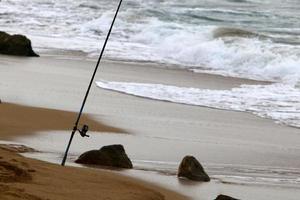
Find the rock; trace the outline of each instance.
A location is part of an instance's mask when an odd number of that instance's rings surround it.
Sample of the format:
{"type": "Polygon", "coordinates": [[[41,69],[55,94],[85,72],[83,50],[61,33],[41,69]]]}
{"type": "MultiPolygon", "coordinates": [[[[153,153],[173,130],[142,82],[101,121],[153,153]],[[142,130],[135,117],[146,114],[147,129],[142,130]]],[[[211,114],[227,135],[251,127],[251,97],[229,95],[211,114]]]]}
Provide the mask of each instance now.
{"type": "Polygon", "coordinates": [[[187,178],[191,180],[204,182],[208,182],[210,181],[210,177],[207,175],[202,166],[197,159],[192,156],[186,156],[182,161],[179,167],[178,172],[178,177],[183,177],[187,178]]]}
{"type": "Polygon", "coordinates": [[[129,169],[133,168],[132,162],[131,162],[126,153],[123,146],[121,145],[108,145],[110,146],[106,146],[102,147],[100,150],[92,150],[84,153],[75,161],[76,163],[87,164],[97,165],[113,167],[121,168],[125,168],[129,169]]]}
{"type": "Polygon", "coordinates": [[[4,32],[1,32],[0,30],[0,53],[9,55],[24,56],[36,57],[40,56],[36,54],[32,49],[31,42],[26,36],[20,35],[10,35],[4,32]]]}
{"type": "Polygon", "coordinates": [[[224,195],[220,195],[214,200],[239,200],[237,199],[233,198],[229,196],[224,195]]]}

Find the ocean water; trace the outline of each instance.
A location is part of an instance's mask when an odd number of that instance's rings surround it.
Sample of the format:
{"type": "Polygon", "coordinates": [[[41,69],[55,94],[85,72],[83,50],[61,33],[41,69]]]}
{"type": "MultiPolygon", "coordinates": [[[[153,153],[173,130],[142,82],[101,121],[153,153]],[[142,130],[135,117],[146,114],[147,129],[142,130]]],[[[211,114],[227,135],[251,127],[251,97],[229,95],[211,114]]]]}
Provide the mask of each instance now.
{"type": "MultiPolygon", "coordinates": [[[[119,16],[107,47],[106,58],[136,61],[148,61],[174,65],[197,72],[202,71],[226,75],[276,81],[300,76],[300,4],[299,0],[178,0],[124,0],[119,16]]],[[[13,33],[20,33],[28,35],[33,41],[33,46],[40,51],[57,50],[69,50],[82,51],[93,57],[97,56],[107,32],[118,2],[109,0],[1,0],[0,5],[0,22],[1,30],[13,33]]]]}
{"type": "MultiPolygon", "coordinates": [[[[103,88],[124,92],[144,97],[181,103],[233,110],[252,112],[260,116],[274,119],[278,122],[294,126],[300,127],[300,92],[299,88],[300,72],[300,0],[294,0],[128,0],[124,0],[105,53],[107,59],[132,61],[153,62],[198,72],[218,74],[229,76],[271,81],[273,85],[242,86],[228,91],[208,90],[149,84],[104,82],[97,84],[103,88]]],[[[59,51],[63,50],[81,51],[94,58],[98,55],[114,14],[118,1],[104,0],[1,0],[0,5],[0,22],[1,30],[11,33],[21,33],[27,35],[32,39],[34,48],[40,52],[59,51]]]]}

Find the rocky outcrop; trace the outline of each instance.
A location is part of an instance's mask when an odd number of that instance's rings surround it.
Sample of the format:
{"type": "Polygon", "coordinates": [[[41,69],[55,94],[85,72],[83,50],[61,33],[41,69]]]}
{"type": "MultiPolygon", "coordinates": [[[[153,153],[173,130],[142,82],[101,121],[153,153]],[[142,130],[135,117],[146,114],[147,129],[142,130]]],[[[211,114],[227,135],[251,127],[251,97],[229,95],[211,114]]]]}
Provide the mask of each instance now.
{"type": "Polygon", "coordinates": [[[202,166],[197,159],[192,156],[186,156],[182,161],[179,167],[178,172],[178,177],[183,177],[191,180],[204,182],[208,182],[210,181],[210,177],[207,175],[202,166]]]}
{"type": "Polygon", "coordinates": [[[75,161],[76,163],[85,164],[97,165],[104,166],[120,168],[125,168],[130,169],[133,167],[132,163],[128,157],[122,145],[108,145],[110,146],[105,146],[103,147],[99,150],[92,150],[84,153],[75,161]]]}
{"type": "Polygon", "coordinates": [[[214,200],[239,200],[237,199],[233,198],[229,196],[224,195],[220,195],[214,200]]]}
{"type": "Polygon", "coordinates": [[[40,56],[36,54],[32,49],[31,42],[26,36],[20,35],[10,35],[4,32],[1,32],[0,30],[0,53],[3,54],[9,55],[24,56],[36,57],[40,56]]]}

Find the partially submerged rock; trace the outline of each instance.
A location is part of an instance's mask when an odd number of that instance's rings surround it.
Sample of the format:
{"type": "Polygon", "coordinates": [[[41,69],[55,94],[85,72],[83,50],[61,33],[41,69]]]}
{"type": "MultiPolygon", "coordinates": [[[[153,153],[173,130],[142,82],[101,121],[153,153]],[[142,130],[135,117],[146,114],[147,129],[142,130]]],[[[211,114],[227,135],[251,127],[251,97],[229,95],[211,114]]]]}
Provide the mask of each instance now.
{"type": "Polygon", "coordinates": [[[32,49],[31,42],[26,36],[20,35],[10,35],[4,32],[1,32],[0,30],[0,53],[9,55],[24,56],[36,57],[40,56],[36,54],[32,49]]]}
{"type": "Polygon", "coordinates": [[[131,162],[126,153],[123,146],[121,145],[108,145],[110,146],[105,146],[103,147],[99,150],[92,150],[84,153],[75,161],[76,163],[87,164],[98,165],[112,167],[121,168],[125,168],[129,169],[133,168],[132,162],[131,162]]]}
{"type": "Polygon", "coordinates": [[[218,196],[215,200],[239,200],[234,198],[233,198],[229,196],[223,195],[222,194],[218,196]]]}
{"type": "Polygon", "coordinates": [[[196,158],[192,156],[186,156],[182,161],[179,167],[178,172],[178,177],[182,177],[187,178],[191,180],[204,182],[208,182],[210,181],[210,177],[207,175],[202,166],[196,158]]]}

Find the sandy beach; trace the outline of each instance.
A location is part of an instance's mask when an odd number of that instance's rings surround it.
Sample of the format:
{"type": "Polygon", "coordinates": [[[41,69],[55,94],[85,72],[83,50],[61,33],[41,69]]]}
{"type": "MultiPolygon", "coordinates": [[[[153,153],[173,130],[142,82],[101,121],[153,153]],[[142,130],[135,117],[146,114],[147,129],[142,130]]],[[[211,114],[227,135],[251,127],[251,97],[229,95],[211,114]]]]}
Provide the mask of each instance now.
{"type": "MultiPolygon", "coordinates": [[[[124,180],[133,184],[132,191],[136,187],[143,191],[145,186],[147,193],[140,192],[134,199],[159,199],[162,195],[169,199],[182,198],[180,195],[124,177],[124,175],[144,180],[180,193],[192,199],[212,199],[222,192],[243,199],[299,199],[300,193],[299,185],[300,151],[299,141],[300,137],[299,129],[276,124],[272,120],[260,118],[249,113],[229,111],[150,100],[98,88],[94,84],[85,111],[86,115],[84,121],[92,128],[90,140],[76,138],[71,149],[68,165],[72,165],[75,158],[84,151],[97,148],[107,144],[120,143],[124,145],[135,166],[135,170],[113,174],[92,169],[62,168],[56,165],[43,163],[10,153],[6,154],[31,164],[38,169],[43,168],[35,180],[44,183],[50,180],[45,177],[52,172],[59,174],[63,171],[68,174],[66,182],[57,183],[53,180],[52,186],[72,182],[81,185],[80,179],[84,176],[84,187],[89,188],[89,180],[92,188],[97,188],[95,181],[107,176],[108,183],[116,185],[124,180]],[[213,181],[208,184],[195,184],[191,182],[179,182],[176,178],[176,169],[183,156],[190,154],[196,156],[207,170],[213,181]]],[[[1,126],[8,127],[1,130],[1,140],[7,139],[25,144],[42,152],[25,155],[48,161],[59,163],[74,120],[74,113],[78,111],[85,90],[95,63],[90,60],[65,56],[45,56],[37,59],[1,56],[0,63],[1,93],[1,126]],[[8,117],[2,116],[3,109],[8,117]],[[27,120],[27,115],[32,116],[27,120]]],[[[142,64],[105,61],[97,75],[96,80],[118,81],[167,84],[179,86],[212,89],[228,89],[244,84],[268,84],[250,80],[195,73],[181,70],[169,70],[153,64],[142,64]]],[[[42,195],[46,188],[39,185],[30,189],[22,185],[33,195],[42,195]]],[[[132,195],[126,187],[110,198],[118,200],[118,195],[128,194],[125,199],[132,199],[132,195]]],[[[60,197],[64,199],[71,198],[74,191],[70,188],[69,197],[60,197]]],[[[47,198],[59,199],[59,196],[49,196],[45,192],[47,198]]],[[[67,192],[69,188],[60,190],[57,194],[67,192]]]]}
{"type": "Polygon", "coordinates": [[[127,1],[95,0],[0,0],[0,200],[127,200],[141,199],[158,200],[214,200],[221,194],[241,200],[300,200],[300,8],[299,0],[199,0],[195,1],[175,0],[131,0],[127,1]],[[182,172],[182,168],[192,171],[196,169],[196,177],[190,173],[182,172]],[[115,166],[127,168],[122,171],[115,166]]]}
{"type": "Polygon", "coordinates": [[[114,174],[115,173],[96,170],[70,167],[64,167],[27,158],[17,155],[18,151],[17,148],[10,149],[1,147],[0,152],[1,159],[0,164],[1,168],[0,169],[1,174],[0,179],[0,198],[4,200],[18,200],[22,199],[31,200],[42,200],[55,199],[60,200],[83,199],[135,199],[153,199],[157,200],[168,199],[185,199],[184,197],[160,188],[123,176],[114,174]]]}
{"type": "MultiPolygon", "coordinates": [[[[153,185],[117,174],[111,172],[88,169],[69,167],[65,167],[31,159],[18,155],[18,153],[27,153],[36,151],[25,146],[4,144],[0,146],[0,197],[4,200],[24,199],[31,200],[56,199],[61,199],[65,200],[72,199],[144,199],[186,199],[185,197],[153,185]]],[[[66,125],[71,123],[76,115],[76,113],[64,111],[31,107],[7,103],[1,103],[1,109],[0,126],[2,127],[0,133],[1,140],[7,139],[11,140],[22,135],[34,134],[38,131],[63,130],[69,129],[66,125]]],[[[93,131],[104,132],[121,133],[119,129],[107,126],[93,120],[87,116],[83,116],[83,122],[87,123],[93,126],[93,131]]]]}

